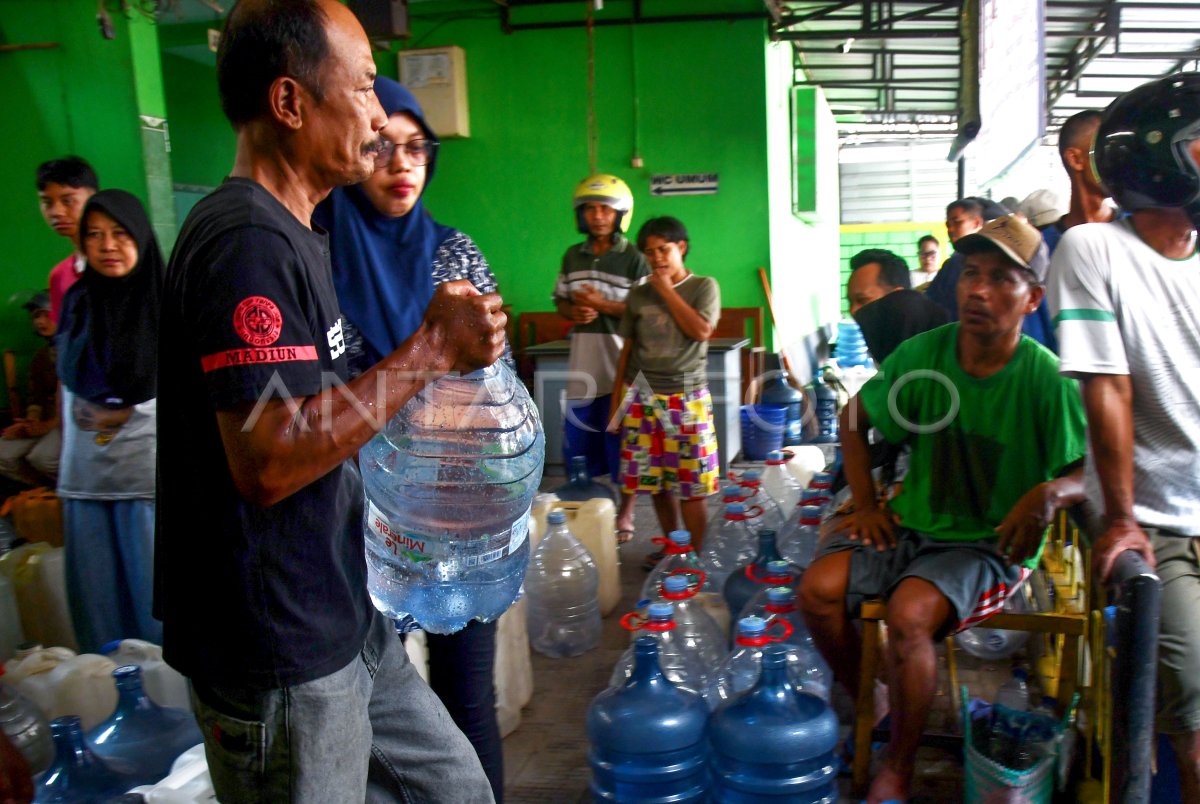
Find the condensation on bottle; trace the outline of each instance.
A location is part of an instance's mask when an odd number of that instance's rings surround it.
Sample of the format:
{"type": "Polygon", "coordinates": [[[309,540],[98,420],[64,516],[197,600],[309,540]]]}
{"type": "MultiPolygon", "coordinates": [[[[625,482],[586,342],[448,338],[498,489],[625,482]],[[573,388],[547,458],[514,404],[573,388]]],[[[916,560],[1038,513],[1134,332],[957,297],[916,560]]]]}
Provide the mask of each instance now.
{"type": "Polygon", "coordinates": [[[359,453],[367,502],[364,517],[369,594],[376,607],[394,620],[415,620],[425,631],[453,633],[475,618],[486,622],[498,618],[518,596],[529,559],[528,513],[541,478],[544,459],[544,437],[540,416],[525,387],[504,363],[461,376],[449,375],[430,384],[411,399],[359,453]]]}

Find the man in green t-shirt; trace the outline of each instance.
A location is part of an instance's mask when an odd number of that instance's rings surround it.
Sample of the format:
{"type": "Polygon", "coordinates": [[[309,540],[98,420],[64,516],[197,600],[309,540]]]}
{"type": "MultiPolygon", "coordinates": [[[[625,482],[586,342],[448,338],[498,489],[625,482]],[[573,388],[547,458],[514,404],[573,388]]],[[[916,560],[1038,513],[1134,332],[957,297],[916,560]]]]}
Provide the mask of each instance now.
{"type": "Polygon", "coordinates": [[[907,800],[918,743],[936,686],[935,640],[994,615],[1036,564],[1046,530],[1056,510],[1083,500],[1082,463],[1086,452],[1085,419],[1076,382],[1060,376],[1055,355],[1021,333],[1022,320],[1042,303],[1044,262],[1035,260],[1041,238],[1036,229],[1015,216],[1004,216],[954,243],[965,260],[956,290],[961,320],[905,340],[841,413],[842,457],[856,508],[825,543],[803,577],[798,597],[814,640],[844,686],[857,698],[861,644],[851,621],[864,599],[887,599],[889,690],[891,737],[883,767],[872,782],[868,802],[907,800]],[[890,501],[880,499],[871,472],[867,431],[873,426],[890,442],[911,447],[910,467],[901,491],[890,501]]]}

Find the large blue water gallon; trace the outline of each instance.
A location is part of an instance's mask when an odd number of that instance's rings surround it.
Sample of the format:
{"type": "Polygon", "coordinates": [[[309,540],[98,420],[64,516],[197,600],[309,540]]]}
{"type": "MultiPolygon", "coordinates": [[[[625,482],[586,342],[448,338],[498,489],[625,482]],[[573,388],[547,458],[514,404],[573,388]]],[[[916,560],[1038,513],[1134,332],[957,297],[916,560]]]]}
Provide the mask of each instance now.
{"type": "Polygon", "coordinates": [[[529,559],[528,514],[543,472],[544,438],[540,416],[525,387],[505,364],[501,362],[464,376],[448,375],[430,384],[411,399],[359,453],[366,498],[364,521],[369,594],[376,607],[394,620],[415,620],[425,630],[442,634],[458,631],[473,619],[492,622],[511,606],[519,593],[529,559]]]}
{"type": "Polygon", "coordinates": [[[784,426],[783,445],[801,444],[803,440],[803,419],[804,393],[790,384],[788,371],[783,368],[777,371],[769,372],[762,388],[760,399],[763,404],[786,408],[784,426]]]}
{"type": "Polygon", "coordinates": [[[708,710],[701,696],[673,685],[660,671],[657,640],[643,636],[634,643],[634,671],[622,686],[610,688],[598,694],[589,707],[586,726],[590,744],[589,759],[593,775],[591,788],[594,800],[620,802],[701,802],[705,800],[707,783],[705,733],[708,710]]]}
{"type": "Polygon", "coordinates": [[[712,713],[709,723],[710,800],[724,804],[744,804],[776,801],[790,804],[833,803],[838,799],[835,751],[838,740],[838,721],[832,709],[817,696],[797,690],[788,679],[786,646],[771,644],[763,648],[761,677],[749,692],[723,703],[712,713]]]}
{"type": "Polygon", "coordinates": [[[124,665],[112,671],[118,693],[117,707],[112,715],[87,733],[87,738],[95,754],[106,760],[121,760],[129,766],[137,778],[136,784],[155,784],[169,774],[172,764],[186,750],[204,741],[191,711],[170,707],[162,707],[152,701],[143,690],[141,668],[135,665],[124,665]]]}
{"type": "Polygon", "coordinates": [[[577,455],[570,458],[568,466],[568,482],[551,490],[560,500],[582,502],[595,498],[604,498],[611,499],[615,503],[619,503],[618,494],[612,487],[593,480],[588,468],[587,457],[582,455],[577,455]]]}
{"type": "Polygon", "coordinates": [[[34,804],[89,804],[108,801],[121,795],[139,783],[129,767],[101,759],[90,749],[85,740],[78,716],[64,716],[51,721],[50,728],[55,750],[55,757],[49,768],[36,783],[34,789],[34,804]]]}

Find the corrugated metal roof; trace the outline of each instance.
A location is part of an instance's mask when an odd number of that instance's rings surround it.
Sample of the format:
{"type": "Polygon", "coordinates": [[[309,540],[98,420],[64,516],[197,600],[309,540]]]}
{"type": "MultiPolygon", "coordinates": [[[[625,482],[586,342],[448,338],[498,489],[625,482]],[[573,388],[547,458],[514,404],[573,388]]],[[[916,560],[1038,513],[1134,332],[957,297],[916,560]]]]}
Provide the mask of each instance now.
{"type": "MultiPolygon", "coordinates": [[[[889,2],[830,0],[778,0],[779,21],[771,26],[774,37],[794,42],[797,83],[819,83],[837,116],[844,143],[915,138],[944,138],[956,129],[959,99],[961,3],[938,0],[896,0],[889,2]]],[[[1114,97],[1150,79],[1186,69],[1196,69],[1200,54],[1200,3],[1164,0],[1044,0],[1047,101],[1047,139],[1054,140],[1060,122],[1078,110],[1105,107],[1114,97]]]]}

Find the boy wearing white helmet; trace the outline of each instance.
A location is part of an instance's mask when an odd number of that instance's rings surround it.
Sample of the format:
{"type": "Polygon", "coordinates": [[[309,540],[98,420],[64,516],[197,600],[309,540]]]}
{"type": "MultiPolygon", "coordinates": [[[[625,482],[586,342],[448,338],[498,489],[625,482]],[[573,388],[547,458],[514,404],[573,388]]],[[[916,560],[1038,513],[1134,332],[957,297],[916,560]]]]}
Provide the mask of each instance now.
{"type": "MultiPolygon", "coordinates": [[[[615,373],[623,341],[617,333],[629,290],[650,273],[644,257],[624,235],[630,227],[634,199],[628,186],[618,177],[601,173],[583,180],[574,190],[573,203],[577,227],[588,239],[566,250],[552,297],[558,312],[572,324],[567,391],[568,407],[564,428],[564,459],[568,464],[574,455],[587,456],[589,475],[609,474],[616,483],[619,445],[616,437],[607,433],[608,399],[616,380],[615,373]]],[[[623,507],[617,521],[619,542],[633,537],[632,505],[623,507]]]]}

